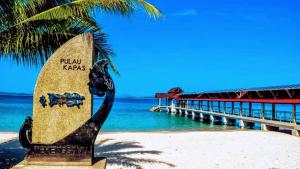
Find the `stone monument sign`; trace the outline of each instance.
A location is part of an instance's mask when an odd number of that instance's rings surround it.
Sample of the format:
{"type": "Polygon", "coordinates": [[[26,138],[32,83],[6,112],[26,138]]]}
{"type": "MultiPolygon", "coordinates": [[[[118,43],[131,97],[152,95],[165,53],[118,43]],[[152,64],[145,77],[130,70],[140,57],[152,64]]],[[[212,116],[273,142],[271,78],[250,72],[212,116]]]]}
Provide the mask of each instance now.
{"type": "Polygon", "coordinates": [[[89,39],[89,36],[77,36],[62,46],[51,56],[42,70],[37,81],[34,93],[33,110],[33,122],[32,143],[52,144],[66,136],[81,126],[91,117],[92,111],[92,98],[87,85],[89,81],[89,71],[92,67],[94,50],[93,41],[89,39]]]}
{"type": "Polygon", "coordinates": [[[83,165],[87,166],[92,165],[94,153],[94,143],[97,135],[102,125],[110,112],[114,99],[114,85],[112,80],[107,71],[107,60],[101,60],[94,64],[94,45],[93,36],[90,32],[86,34],[79,35],[70,40],[58,49],[43,67],[37,81],[34,93],[33,102],[33,120],[28,116],[20,130],[20,142],[22,146],[28,149],[28,153],[25,159],[26,164],[33,165],[83,165]],[[105,96],[103,103],[92,117],[93,103],[93,95],[101,96],[105,96]]]}

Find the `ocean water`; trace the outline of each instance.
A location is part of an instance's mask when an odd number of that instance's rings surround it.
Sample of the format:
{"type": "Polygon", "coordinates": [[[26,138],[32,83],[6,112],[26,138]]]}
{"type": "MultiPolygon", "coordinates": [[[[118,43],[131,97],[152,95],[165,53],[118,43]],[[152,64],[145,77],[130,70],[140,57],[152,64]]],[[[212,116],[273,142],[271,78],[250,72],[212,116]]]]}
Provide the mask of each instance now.
{"type": "MultiPolygon", "coordinates": [[[[213,125],[204,123],[196,122],[190,119],[189,118],[171,115],[164,112],[150,112],[149,109],[157,104],[156,100],[151,98],[117,98],[114,103],[113,108],[109,116],[102,129],[104,131],[142,131],[165,130],[206,130],[213,129],[211,130],[220,129],[233,129],[236,127],[225,127],[221,125],[213,125]]],[[[0,131],[10,131],[17,132],[24,121],[26,116],[32,116],[32,96],[16,95],[3,95],[3,93],[0,97],[0,131]]],[[[94,112],[101,104],[103,99],[96,98],[94,101],[94,112]]]]}

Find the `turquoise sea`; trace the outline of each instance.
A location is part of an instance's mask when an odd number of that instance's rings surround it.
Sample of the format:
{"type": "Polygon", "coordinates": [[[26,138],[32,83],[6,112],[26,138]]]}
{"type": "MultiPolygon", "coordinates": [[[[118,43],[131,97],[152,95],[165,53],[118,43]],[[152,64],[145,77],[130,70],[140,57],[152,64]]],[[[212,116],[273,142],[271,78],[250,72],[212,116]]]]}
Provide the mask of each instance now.
{"type": "MultiPolygon", "coordinates": [[[[158,103],[156,101],[154,98],[116,98],[113,108],[109,116],[102,129],[104,131],[141,131],[164,130],[187,130],[230,129],[220,125],[213,125],[204,123],[196,122],[186,117],[183,117],[171,115],[164,112],[150,112],[149,109],[158,103]]],[[[22,124],[26,116],[32,116],[32,96],[24,95],[4,94],[0,94],[0,131],[10,131],[17,132],[22,124]]],[[[94,101],[94,111],[98,108],[97,106],[101,104],[102,100],[103,99],[97,98],[94,101]]],[[[236,127],[230,127],[231,129],[236,127]]]]}

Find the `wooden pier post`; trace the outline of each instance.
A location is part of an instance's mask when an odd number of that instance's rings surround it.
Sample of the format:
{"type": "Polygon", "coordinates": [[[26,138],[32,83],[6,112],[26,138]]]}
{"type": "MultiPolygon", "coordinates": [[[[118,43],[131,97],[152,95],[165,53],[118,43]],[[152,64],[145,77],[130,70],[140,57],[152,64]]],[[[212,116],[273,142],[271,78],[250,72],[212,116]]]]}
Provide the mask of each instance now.
{"type": "Polygon", "coordinates": [[[253,117],[252,106],[252,102],[249,102],[249,116],[252,117],[253,117]]]}
{"type": "MultiPolygon", "coordinates": [[[[226,117],[222,117],[222,123],[223,125],[227,125],[228,121],[226,117]]],[[[221,113],[225,114],[226,112],[226,103],[224,100],[223,105],[223,112],[221,113]]]]}
{"type": "Polygon", "coordinates": [[[292,123],[296,124],[296,104],[292,104],[292,123]]]}
{"type": "Polygon", "coordinates": [[[168,113],[171,113],[171,99],[167,99],[167,103],[168,109],[167,107],[168,113]]]}
{"type": "Polygon", "coordinates": [[[194,101],[192,99],[191,104],[191,109],[194,109],[194,101]]]}
{"type": "Polygon", "coordinates": [[[226,117],[222,117],[222,123],[223,125],[227,125],[227,121],[228,122],[226,117]]]}
{"type": "Polygon", "coordinates": [[[276,111],[275,106],[276,106],[273,102],[272,107],[272,115],[271,119],[274,120],[276,116],[276,111]]]}
{"type": "Polygon", "coordinates": [[[186,107],[184,108],[189,108],[189,100],[186,100],[186,107]]]}
{"type": "Polygon", "coordinates": [[[244,115],[243,114],[242,109],[243,111],[243,102],[240,102],[239,115],[240,116],[244,115]]]}
{"type": "Polygon", "coordinates": [[[203,113],[199,113],[199,121],[203,121],[203,113]]]}
{"type": "Polygon", "coordinates": [[[176,100],[176,103],[177,105],[175,109],[175,114],[180,115],[182,114],[182,108],[184,108],[184,104],[182,100],[176,100]]]}
{"type": "Polygon", "coordinates": [[[178,110],[178,114],[181,115],[182,114],[183,102],[182,100],[179,100],[179,108],[181,109],[178,110]]]}
{"type": "Polygon", "coordinates": [[[176,100],[172,99],[171,100],[171,113],[176,113],[176,107],[175,109],[176,105],[174,102],[176,100]]]}
{"type": "Polygon", "coordinates": [[[265,117],[265,103],[262,103],[261,112],[261,118],[264,119],[265,117]]]}
{"type": "Polygon", "coordinates": [[[231,113],[234,114],[234,102],[231,102],[232,106],[231,105],[232,110],[231,113]]]}
{"type": "Polygon", "coordinates": [[[211,123],[212,122],[213,124],[214,120],[214,116],[213,115],[209,115],[209,119],[211,123]]]}
{"type": "Polygon", "coordinates": [[[207,105],[206,103],[206,107],[205,111],[210,111],[210,105],[209,101],[206,101],[207,105]]]}
{"type": "Polygon", "coordinates": [[[187,112],[188,106],[188,100],[186,100],[185,103],[185,112],[184,110],[185,116],[188,116],[188,110],[187,112]]]}
{"type": "MultiPolygon", "coordinates": [[[[243,110],[242,112],[243,108],[243,102],[240,102],[239,112],[239,116],[242,116],[243,114],[243,110]]],[[[244,128],[245,126],[245,122],[243,120],[239,120],[239,126],[240,128],[244,128]]]]}
{"type": "MultiPolygon", "coordinates": [[[[296,118],[296,104],[292,104],[292,123],[296,126],[297,125],[296,118]]],[[[297,136],[299,136],[300,134],[298,130],[297,129],[293,129],[295,130],[292,130],[292,135],[297,136]]]]}
{"type": "MultiPolygon", "coordinates": [[[[265,103],[262,103],[261,106],[261,119],[264,120],[265,112],[265,103]]],[[[261,130],[265,131],[266,129],[267,131],[267,127],[266,124],[261,124],[261,130]]]]}

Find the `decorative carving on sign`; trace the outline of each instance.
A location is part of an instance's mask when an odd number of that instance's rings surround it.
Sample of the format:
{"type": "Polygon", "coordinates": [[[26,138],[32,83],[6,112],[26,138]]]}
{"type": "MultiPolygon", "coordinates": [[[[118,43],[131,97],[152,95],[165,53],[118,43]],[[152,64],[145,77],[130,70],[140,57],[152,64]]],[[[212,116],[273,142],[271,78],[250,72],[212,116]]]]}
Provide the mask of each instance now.
{"type": "MultiPolygon", "coordinates": [[[[96,62],[90,72],[89,77],[89,81],[88,85],[90,93],[101,97],[105,95],[104,101],[95,114],[87,121],[80,127],[71,133],[61,140],[56,142],[52,144],[32,144],[32,119],[28,116],[21,128],[19,134],[19,138],[21,145],[29,150],[26,158],[30,160],[31,159],[44,159],[48,161],[64,160],[67,161],[78,161],[92,157],[93,157],[94,143],[98,133],[106,119],[113,105],[114,100],[115,96],[115,90],[113,81],[108,73],[107,66],[109,61],[105,60],[101,60],[96,62]]],[[[66,92],[64,95],[54,94],[48,94],[50,99],[50,107],[57,104],[61,106],[62,104],[71,105],[82,103],[83,97],[76,93],[71,94],[66,92]]]]}
{"type": "Polygon", "coordinates": [[[55,105],[59,105],[60,107],[64,105],[65,103],[68,107],[72,107],[77,106],[79,109],[81,104],[82,106],[84,98],[85,97],[77,93],[65,93],[62,95],[60,94],[48,93],[49,99],[50,101],[49,106],[52,107],[55,105]]]}
{"type": "Polygon", "coordinates": [[[41,96],[39,101],[44,108],[46,107],[46,101],[47,103],[45,96],[41,96]]]}
{"type": "Polygon", "coordinates": [[[72,145],[65,146],[59,145],[38,145],[33,147],[32,154],[38,154],[42,155],[47,154],[53,154],[51,155],[58,154],[81,154],[83,155],[88,154],[89,150],[90,151],[88,147],[84,146],[72,145]]]}

